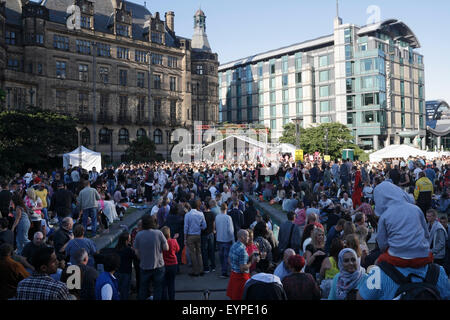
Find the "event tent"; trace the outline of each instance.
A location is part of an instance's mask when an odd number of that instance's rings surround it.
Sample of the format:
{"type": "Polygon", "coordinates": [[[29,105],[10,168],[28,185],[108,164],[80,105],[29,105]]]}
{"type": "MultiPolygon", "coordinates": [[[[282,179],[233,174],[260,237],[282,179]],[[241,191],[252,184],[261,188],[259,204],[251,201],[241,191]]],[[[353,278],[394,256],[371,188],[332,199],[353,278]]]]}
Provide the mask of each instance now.
{"type": "Polygon", "coordinates": [[[401,158],[406,159],[411,156],[415,157],[420,156],[427,157],[427,152],[413,147],[412,146],[403,144],[404,145],[390,145],[369,155],[370,161],[373,162],[378,162],[384,160],[382,159],[401,158]]]}
{"type": "Polygon", "coordinates": [[[80,166],[84,169],[88,170],[88,171],[92,170],[92,167],[96,167],[96,170],[99,171],[102,169],[101,160],[101,153],[96,152],[88,149],[83,146],[81,146],[70,152],[63,155],[63,167],[68,169],[69,164],[73,166],[80,166]]]}

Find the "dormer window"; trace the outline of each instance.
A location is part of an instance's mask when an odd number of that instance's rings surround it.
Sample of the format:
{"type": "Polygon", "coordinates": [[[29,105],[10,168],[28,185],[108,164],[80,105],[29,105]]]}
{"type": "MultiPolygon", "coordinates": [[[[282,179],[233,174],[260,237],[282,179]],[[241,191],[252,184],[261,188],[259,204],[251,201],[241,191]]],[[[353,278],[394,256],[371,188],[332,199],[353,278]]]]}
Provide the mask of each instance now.
{"type": "Polygon", "coordinates": [[[152,42],[162,44],[162,34],[158,32],[152,32],[151,35],[151,40],[152,42]]]}
{"type": "Polygon", "coordinates": [[[91,17],[85,15],[81,15],[81,27],[87,29],[91,29],[91,17]]]}
{"type": "MultiPolygon", "coordinates": [[[[129,31],[128,26],[120,24],[117,24],[116,27],[116,31],[117,35],[123,36],[125,37],[129,37],[129,31]]],[[[122,19],[123,21],[123,17],[122,15],[122,19]]]]}

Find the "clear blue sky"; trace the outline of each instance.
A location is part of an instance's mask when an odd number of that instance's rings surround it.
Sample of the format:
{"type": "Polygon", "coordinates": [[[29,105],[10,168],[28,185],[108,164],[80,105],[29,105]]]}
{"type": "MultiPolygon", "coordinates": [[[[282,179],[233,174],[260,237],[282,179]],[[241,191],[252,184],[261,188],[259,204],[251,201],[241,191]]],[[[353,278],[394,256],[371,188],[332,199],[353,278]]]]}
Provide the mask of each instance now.
{"type": "MultiPolygon", "coordinates": [[[[277,1],[263,0],[147,0],[147,7],[152,13],[159,11],[163,18],[166,11],[175,11],[175,33],[181,36],[191,38],[193,33],[193,15],[200,6],[206,15],[207,35],[213,51],[218,53],[220,62],[224,63],[259,53],[333,33],[333,20],[336,14],[336,0],[281,0],[277,1]]],[[[450,1],[446,0],[419,1],[413,0],[339,0],[339,12],[344,23],[352,23],[360,26],[365,25],[369,17],[366,11],[369,6],[374,5],[379,6],[381,20],[392,18],[401,20],[408,25],[418,38],[421,45],[419,52],[424,55],[425,66],[426,100],[443,99],[450,103],[450,1]]],[[[143,5],[144,0],[129,0],[143,5]]]]}

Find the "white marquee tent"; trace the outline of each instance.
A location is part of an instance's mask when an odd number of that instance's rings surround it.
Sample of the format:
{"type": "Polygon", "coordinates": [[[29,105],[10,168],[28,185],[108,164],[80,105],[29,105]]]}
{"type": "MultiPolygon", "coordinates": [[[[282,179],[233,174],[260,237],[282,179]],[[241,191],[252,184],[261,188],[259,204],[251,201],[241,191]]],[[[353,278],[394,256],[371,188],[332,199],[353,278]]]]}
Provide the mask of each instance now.
{"type": "Polygon", "coordinates": [[[70,152],[63,155],[63,167],[68,169],[69,164],[73,166],[80,166],[84,169],[88,170],[88,171],[92,170],[92,167],[96,167],[96,170],[99,171],[102,169],[101,162],[101,153],[93,151],[88,149],[83,146],[81,146],[70,152]]]}
{"type": "Polygon", "coordinates": [[[370,161],[373,162],[378,162],[384,159],[397,158],[401,158],[406,159],[411,156],[415,157],[420,156],[427,156],[428,152],[413,147],[409,145],[390,145],[369,155],[370,161]]]}

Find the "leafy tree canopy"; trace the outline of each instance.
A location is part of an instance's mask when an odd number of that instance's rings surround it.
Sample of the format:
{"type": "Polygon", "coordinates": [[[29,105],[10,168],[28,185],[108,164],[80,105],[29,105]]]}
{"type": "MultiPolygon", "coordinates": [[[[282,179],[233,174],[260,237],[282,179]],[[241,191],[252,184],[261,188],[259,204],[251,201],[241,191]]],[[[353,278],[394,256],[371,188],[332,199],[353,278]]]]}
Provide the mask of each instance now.
{"type": "MultiPolygon", "coordinates": [[[[310,127],[305,129],[301,128],[300,131],[300,145],[304,152],[310,154],[318,151],[323,154],[328,153],[333,158],[341,158],[343,149],[355,149],[355,155],[360,156],[361,161],[365,155],[361,149],[353,143],[353,137],[349,128],[343,124],[337,123],[325,123],[315,127],[310,127]]],[[[283,127],[284,130],[280,142],[296,145],[296,135],[295,124],[289,123],[283,127]]]]}
{"type": "Polygon", "coordinates": [[[156,153],[156,148],[155,143],[146,136],[143,136],[131,142],[129,146],[125,152],[125,157],[126,161],[133,162],[146,162],[153,161],[159,159],[156,153]]]}
{"type": "Polygon", "coordinates": [[[23,110],[16,110],[0,112],[0,157],[2,161],[0,168],[0,174],[8,174],[22,170],[27,166],[44,169],[50,160],[60,154],[68,152],[77,146],[77,136],[75,119],[46,110],[32,107],[23,110]]]}

